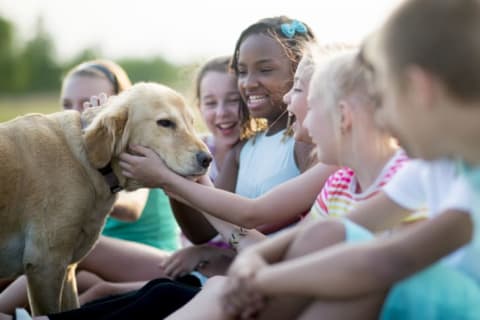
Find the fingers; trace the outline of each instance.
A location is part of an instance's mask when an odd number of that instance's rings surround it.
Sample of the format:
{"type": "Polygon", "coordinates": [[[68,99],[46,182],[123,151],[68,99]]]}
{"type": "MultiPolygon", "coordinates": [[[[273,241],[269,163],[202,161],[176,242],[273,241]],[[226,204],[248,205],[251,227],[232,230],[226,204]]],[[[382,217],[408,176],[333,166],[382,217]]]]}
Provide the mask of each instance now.
{"type": "Polygon", "coordinates": [[[99,96],[91,96],[89,102],[85,102],[88,103],[91,105],[88,107],[96,107],[101,105],[100,103],[99,96]]]}
{"type": "Polygon", "coordinates": [[[124,152],[119,155],[120,162],[121,161],[130,164],[131,164],[139,157],[135,155],[134,155],[124,152]]]}
{"type": "Polygon", "coordinates": [[[129,147],[129,151],[134,154],[146,157],[152,157],[152,156],[156,157],[160,158],[159,157],[154,151],[149,148],[139,145],[130,145],[129,147]]]}
{"type": "Polygon", "coordinates": [[[107,94],[103,92],[98,95],[98,102],[99,104],[97,105],[101,105],[105,104],[108,98],[107,94]]]}
{"type": "Polygon", "coordinates": [[[127,153],[121,153],[119,157],[119,165],[122,171],[123,175],[129,178],[132,178],[133,172],[132,173],[133,169],[132,163],[134,163],[135,157],[127,153]]]}
{"type": "Polygon", "coordinates": [[[181,259],[178,259],[177,256],[171,256],[170,258],[166,259],[163,265],[164,269],[166,275],[172,278],[176,278],[174,277],[179,273],[178,270],[180,268],[181,264],[181,259]]]}
{"type": "Polygon", "coordinates": [[[231,316],[242,319],[254,319],[266,305],[266,298],[254,285],[251,277],[245,278],[230,276],[226,283],[222,301],[226,310],[231,316]]]}
{"type": "Polygon", "coordinates": [[[92,103],[91,105],[90,101],[85,101],[82,106],[83,109],[82,110],[83,112],[86,108],[87,109],[92,107],[92,103]]]}
{"type": "Polygon", "coordinates": [[[191,271],[183,265],[181,260],[176,260],[169,264],[167,268],[165,268],[165,274],[173,279],[186,275],[187,273],[191,271]]]}
{"type": "Polygon", "coordinates": [[[83,110],[90,108],[99,106],[103,105],[107,102],[108,98],[107,94],[102,92],[97,96],[91,96],[89,100],[89,101],[84,102],[82,106],[83,108],[83,110]]]}

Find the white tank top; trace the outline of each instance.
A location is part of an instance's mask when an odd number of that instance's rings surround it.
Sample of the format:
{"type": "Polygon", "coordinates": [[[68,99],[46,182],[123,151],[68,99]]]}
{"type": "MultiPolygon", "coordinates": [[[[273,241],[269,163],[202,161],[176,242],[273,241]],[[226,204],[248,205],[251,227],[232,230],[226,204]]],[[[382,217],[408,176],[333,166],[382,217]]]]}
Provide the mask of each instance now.
{"type": "Polygon", "coordinates": [[[299,175],[300,171],[295,161],[294,150],[295,141],[293,137],[286,137],[282,143],[284,130],[283,130],[271,136],[267,136],[263,133],[257,134],[256,138],[251,138],[243,147],[240,154],[239,168],[235,192],[240,195],[250,198],[255,198],[265,193],[277,185],[286,181],[299,175]]]}

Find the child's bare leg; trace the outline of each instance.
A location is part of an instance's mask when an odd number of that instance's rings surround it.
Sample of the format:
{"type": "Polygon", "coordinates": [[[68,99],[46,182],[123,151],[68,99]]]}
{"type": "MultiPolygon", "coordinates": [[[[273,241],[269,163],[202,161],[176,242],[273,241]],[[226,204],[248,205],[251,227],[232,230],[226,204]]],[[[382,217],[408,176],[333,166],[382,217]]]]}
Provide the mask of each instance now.
{"type": "Polygon", "coordinates": [[[193,314],[196,319],[208,319],[212,320],[219,319],[225,319],[225,317],[220,300],[223,286],[226,278],[222,276],[214,276],[208,280],[202,290],[191,300],[185,305],[165,319],[168,320],[191,320],[193,314]]]}
{"type": "MultiPolygon", "coordinates": [[[[305,227],[293,242],[287,251],[283,260],[290,260],[322,249],[328,247],[345,240],[345,229],[343,223],[331,220],[324,220],[305,227]]],[[[306,308],[314,301],[311,298],[294,296],[279,296],[272,299],[268,304],[266,308],[261,314],[260,319],[294,319],[306,308]]]]}
{"type": "Polygon", "coordinates": [[[77,278],[77,286],[79,294],[80,294],[92,287],[96,284],[105,281],[93,273],[83,270],[78,272],[76,276],[77,278]]]}
{"type": "Polygon", "coordinates": [[[22,275],[14,281],[0,293],[0,311],[9,314],[13,314],[16,308],[21,307],[25,307],[28,305],[27,288],[27,282],[26,277],[22,275]]]}
{"type": "Polygon", "coordinates": [[[160,250],[147,245],[113,238],[109,237],[101,236],[98,242],[91,252],[85,257],[79,265],[79,270],[86,270],[95,274],[104,280],[116,282],[145,281],[166,276],[159,264],[170,254],[165,251],[160,250]]]}
{"type": "Polygon", "coordinates": [[[352,300],[336,301],[316,301],[306,308],[306,310],[297,319],[304,320],[315,320],[320,319],[324,320],[335,319],[347,320],[352,319],[378,319],[385,296],[385,294],[379,294],[352,300]]]}

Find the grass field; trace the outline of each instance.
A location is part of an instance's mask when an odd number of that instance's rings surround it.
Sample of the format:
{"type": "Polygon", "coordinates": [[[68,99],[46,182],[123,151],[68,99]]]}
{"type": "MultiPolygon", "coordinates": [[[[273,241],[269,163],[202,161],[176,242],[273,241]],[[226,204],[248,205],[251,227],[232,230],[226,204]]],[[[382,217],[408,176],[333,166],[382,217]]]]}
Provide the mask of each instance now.
{"type": "Polygon", "coordinates": [[[52,113],[60,110],[60,107],[58,98],[59,94],[57,93],[52,93],[50,94],[36,94],[21,96],[4,97],[0,98],[0,122],[3,122],[24,114],[31,113],[52,113]]]}

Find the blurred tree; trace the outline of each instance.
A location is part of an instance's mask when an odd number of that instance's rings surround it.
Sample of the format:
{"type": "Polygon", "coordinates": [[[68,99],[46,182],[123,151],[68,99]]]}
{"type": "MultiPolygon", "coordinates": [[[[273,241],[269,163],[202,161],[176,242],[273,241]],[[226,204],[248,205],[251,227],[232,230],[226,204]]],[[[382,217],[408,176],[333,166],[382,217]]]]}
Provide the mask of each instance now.
{"type": "Polygon", "coordinates": [[[95,47],[89,47],[85,49],[84,49],[79,53],[62,65],[62,70],[61,79],[63,79],[66,74],[70,69],[79,64],[87,61],[97,59],[101,56],[101,52],[99,48],[95,47]]]}
{"type": "Polygon", "coordinates": [[[14,35],[14,28],[12,23],[4,18],[0,16],[0,84],[0,92],[11,92],[16,90],[15,68],[16,63],[15,60],[14,35]]]}
{"type": "Polygon", "coordinates": [[[37,21],[36,34],[30,41],[28,41],[20,57],[21,61],[21,70],[19,70],[25,77],[25,90],[36,91],[47,91],[56,90],[60,87],[61,73],[61,67],[57,64],[54,52],[54,43],[50,35],[46,32],[42,17],[39,17],[37,21]]]}
{"type": "MultiPolygon", "coordinates": [[[[16,35],[13,23],[0,16],[0,93],[10,93],[19,94],[39,92],[59,92],[62,77],[71,67],[85,61],[103,57],[98,47],[89,47],[84,49],[67,61],[60,62],[55,53],[55,43],[45,27],[43,17],[38,17],[36,24],[36,32],[30,40],[20,45],[16,43],[16,35]]],[[[155,81],[172,87],[182,92],[188,91],[192,84],[192,65],[186,65],[180,66],[170,62],[160,56],[140,58],[126,57],[115,61],[125,69],[133,82],[144,81],[155,81]]]]}
{"type": "Polygon", "coordinates": [[[144,81],[152,81],[159,82],[166,85],[173,86],[177,79],[177,67],[173,64],[170,63],[161,57],[153,57],[151,58],[124,58],[117,61],[127,72],[133,82],[144,81]]]}

